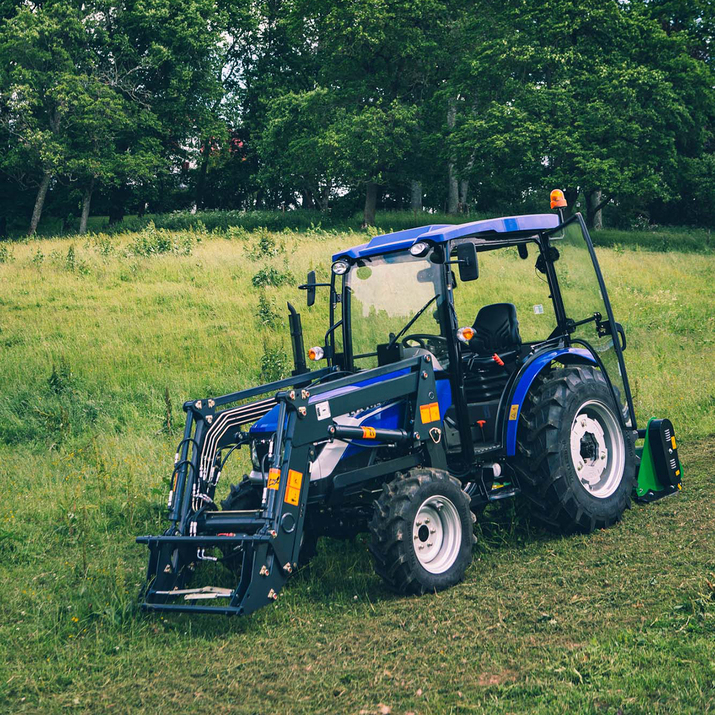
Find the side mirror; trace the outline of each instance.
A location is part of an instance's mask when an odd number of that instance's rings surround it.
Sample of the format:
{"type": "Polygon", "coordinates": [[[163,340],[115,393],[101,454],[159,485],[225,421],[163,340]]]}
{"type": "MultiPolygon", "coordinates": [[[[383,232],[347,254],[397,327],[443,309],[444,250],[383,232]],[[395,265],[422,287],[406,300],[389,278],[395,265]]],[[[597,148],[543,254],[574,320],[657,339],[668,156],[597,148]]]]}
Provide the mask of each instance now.
{"type": "Polygon", "coordinates": [[[456,248],[456,252],[459,269],[459,276],[461,281],[464,282],[476,280],[479,276],[478,263],[476,248],[474,244],[470,242],[460,243],[456,248]]]}
{"type": "Polygon", "coordinates": [[[307,277],[306,292],[307,290],[307,306],[310,307],[314,305],[316,296],[316,272],[312,270],[308,272],[307,277]]]}

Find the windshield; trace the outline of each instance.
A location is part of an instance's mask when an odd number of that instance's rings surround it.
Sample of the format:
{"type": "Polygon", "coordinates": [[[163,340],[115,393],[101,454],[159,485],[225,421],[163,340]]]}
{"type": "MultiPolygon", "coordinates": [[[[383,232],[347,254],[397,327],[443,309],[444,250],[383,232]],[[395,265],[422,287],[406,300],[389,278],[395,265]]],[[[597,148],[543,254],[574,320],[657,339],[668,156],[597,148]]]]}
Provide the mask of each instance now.
{"type": "Polygon", "coordinates": [[[376,349],[378,344],[387,344],[394,341],[408,348],[425,348],[434,351],[445,342],[440,339],[441,331],[437,313],[440,294],[440,267],[425,258],[417,258],[405,253],[360,259],[346,277],[346,292],[349,299],[353,357],[359,367],[372,367],[377,365],[376,349]]]}

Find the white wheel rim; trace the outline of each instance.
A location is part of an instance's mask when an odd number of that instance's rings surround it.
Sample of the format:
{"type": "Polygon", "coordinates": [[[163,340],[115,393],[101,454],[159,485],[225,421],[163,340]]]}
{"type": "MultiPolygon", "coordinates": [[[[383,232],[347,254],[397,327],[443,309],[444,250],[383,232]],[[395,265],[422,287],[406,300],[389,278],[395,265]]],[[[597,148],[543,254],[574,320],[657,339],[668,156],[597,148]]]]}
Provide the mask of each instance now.
{"type": "Polygon", "coordinates": [[[604,499],[612,495],[621,483],[625,465],[625,444],[620,425],[616,416],[610,408],[600,401],[591,400],[586,402],[579,408],[571,426],[570,443],[570,454],[579,481],[588,493],[598,498],[604,499]]]}
{"type": "Polygon", "coordinates": [[[456,506],[447,498],[440,495],[436,495],[425,500],[419,508],[413,523],[413,542],[416,555],[419,562],[424,569],[433,574],[443,573],[453,566],[458,556],[461,547],[462,537],[462,526],[456,506]]]}

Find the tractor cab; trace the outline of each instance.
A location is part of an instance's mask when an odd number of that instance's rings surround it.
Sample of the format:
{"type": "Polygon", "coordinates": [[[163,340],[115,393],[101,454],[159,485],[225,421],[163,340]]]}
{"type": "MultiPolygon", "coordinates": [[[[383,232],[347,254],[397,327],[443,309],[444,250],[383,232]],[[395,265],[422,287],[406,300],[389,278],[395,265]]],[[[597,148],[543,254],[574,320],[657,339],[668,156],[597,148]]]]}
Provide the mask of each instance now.
{"type": "Polygon", "coordinates": [[[623,356],[625,333],[614,319],[593,247],[580,214],[564,222],[556,213],[497,218],[456,225],[430,225],[374,237],[370,242],[334,254],[330,287],[331,326],[324,345],[310,349],[309,355],[347,372],[358,372],[397,363],[409,357],[428,354],[433,361],[438,387],[438,400],[450,459],[464,466],[473,462],[473,455],[515,454],[516,428],[527,389],[544,367],[552,363],[594,365],[606,376],[618,407],[623,430],[636,424],[623,356]]]}

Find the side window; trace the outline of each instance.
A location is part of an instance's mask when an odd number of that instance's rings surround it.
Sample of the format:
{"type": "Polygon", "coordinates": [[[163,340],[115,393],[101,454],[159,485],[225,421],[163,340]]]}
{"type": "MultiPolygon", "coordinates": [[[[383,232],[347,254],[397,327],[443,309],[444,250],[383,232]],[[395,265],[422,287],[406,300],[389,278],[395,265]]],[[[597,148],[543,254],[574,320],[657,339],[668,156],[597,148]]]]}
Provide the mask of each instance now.
{"type": "Polygon", "coordinates": [[[556,326],[556,320],[546,276],[536,270],[535,264],[539,254],[538,246],[532,242],[528,246],[528,258],[520,258],[516,246],[479,252],[479,279],[462,284],[456,277],[454,292],[454,300],[459,326],[472,326],[481,308],[494,303],[511,303],[515,305],[522,343],[538,342],[546,339],[556,326]]]}

